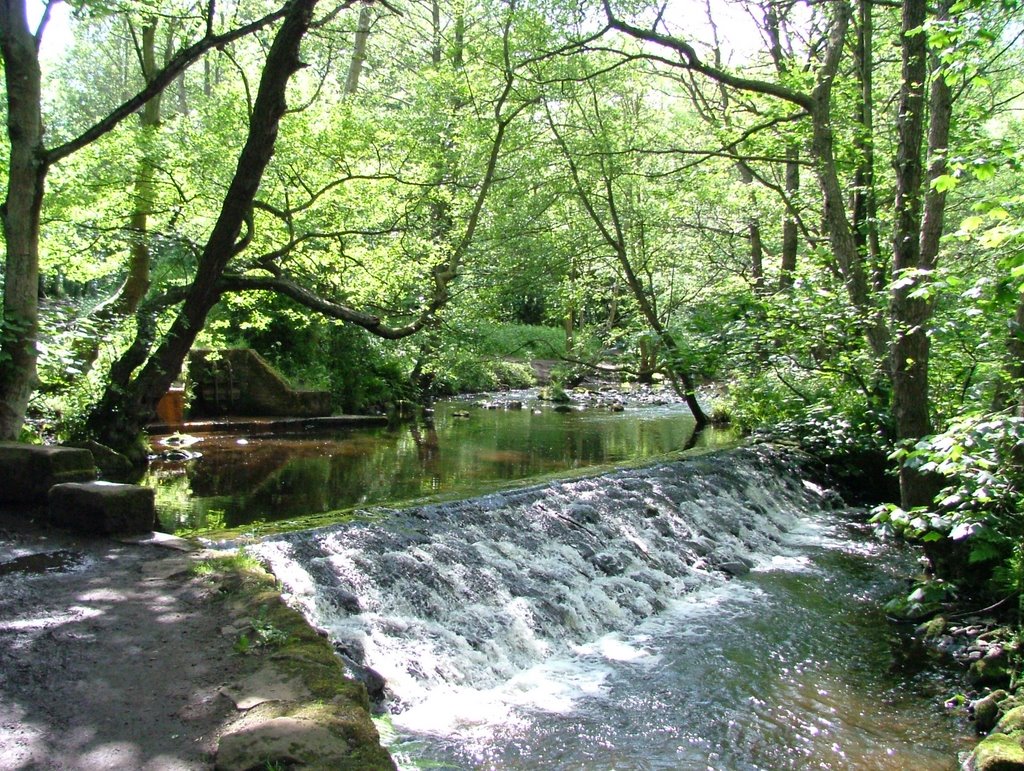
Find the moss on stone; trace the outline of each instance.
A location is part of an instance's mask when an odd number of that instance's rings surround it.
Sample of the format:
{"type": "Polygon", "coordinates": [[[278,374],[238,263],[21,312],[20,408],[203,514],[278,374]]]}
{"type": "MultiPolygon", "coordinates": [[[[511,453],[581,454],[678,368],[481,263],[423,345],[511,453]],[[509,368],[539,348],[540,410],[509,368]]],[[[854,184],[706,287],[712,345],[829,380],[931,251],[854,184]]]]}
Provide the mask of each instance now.
{"type": "Polygon", "coordinates": [[[964,767],[972,771],[1021,771],[1024,767],[1024,750],[1018,738],[1002,733],[993,733],[977,745],[964,767]]]}
{"type": "Polygon", "coordinates": [[[982,658],[972,663],[969,670],[968,676],[972,683],[979,686],[1006,686],[1010,684],[1011,672],[1008,660],[1004,654],[999,656],[982,658]]]}
{"type": "Polygon", "coordinates": [[[1024,707],[1015,707],[1004,714],[995,727],[994,732],[1013,736],[1024,735],[1024,707]]]}
{"type": "Polygon", "coordinates": [[[206,561],[214,567],[203,579],[216,581],[235,618],[248,618],[253,625],[274,630],[273,643],[252,651],[254,659],[278,669],[288,677],[298,679],[309,694],[308,700],[267,702],[248,711],[239,724],[222,737],[224,756],[218,756],[217,768],[240,769],[259,752],[259,762],[310,768],[324,767],[346,771],[393,771],[395,765],[387,750],[381,746],[379,734],[369,714],[369,701],[364,685],[346,677],[344,665],[334,652],[328,640],[311,627],[301,613],[288,606],[280,596],[273,577],[261,569],[236,558],[222,562],[206,561]],[[316,747],[304,747],[302,742],[307,740],[316,747]]]}

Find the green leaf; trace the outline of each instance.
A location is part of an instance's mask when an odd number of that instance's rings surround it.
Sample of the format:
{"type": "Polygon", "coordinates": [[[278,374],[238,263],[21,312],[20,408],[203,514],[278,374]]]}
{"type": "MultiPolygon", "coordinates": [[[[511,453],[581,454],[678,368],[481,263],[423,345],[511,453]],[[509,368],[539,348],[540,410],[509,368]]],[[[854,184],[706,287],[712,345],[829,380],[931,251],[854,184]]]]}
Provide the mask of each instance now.
{"type": "Polygon", "coordinates": [[[981,181],[986,181],[992,179],[996,174],[997,169],[995,165],[986,161],[978,162],[972,168],[975,178],[981,181]]]}
{"type": "Polygon", "coordinates": [[[973,215],[963,219],[960,225],[960,232],[965,233],[970,233],[981,227],[984,223],[984,217],[973,215]]]}

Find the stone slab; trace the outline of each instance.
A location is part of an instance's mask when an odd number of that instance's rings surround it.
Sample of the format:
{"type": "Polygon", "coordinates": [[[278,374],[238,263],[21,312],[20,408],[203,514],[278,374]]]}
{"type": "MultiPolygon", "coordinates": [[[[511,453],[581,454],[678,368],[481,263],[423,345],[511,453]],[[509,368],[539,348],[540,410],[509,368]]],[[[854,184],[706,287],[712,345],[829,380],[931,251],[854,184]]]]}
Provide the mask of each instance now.
{"type": "Polygon", "coordinates": [[[156,521],[155,504],[155,491],[151,488],[134,485],[103,482],[87,482],[83,483],[66,483],[53,486],[49,493],[49,515],[52,524],[84,532],[99,534],[123,534],[152,532],[156,521]]]}
{"type": "Polygon", "coordinates": [[[218,771],[248,771],[252,769],[269,767],[327,769],[353,769],[358,767],[351,757],[351,747],[344,739],[315,721],[285,716],[239,729],[231,730],[220,738],[215,767],[218,771]]]}
{"type": "Polygon", "coordinates": [[[87,449],[24,444],[17,442],[0,442],[0,503],[45,504],[51,487],[57,484],[90,481],[96,479],[96,470],[93,455],[87,449]]]}

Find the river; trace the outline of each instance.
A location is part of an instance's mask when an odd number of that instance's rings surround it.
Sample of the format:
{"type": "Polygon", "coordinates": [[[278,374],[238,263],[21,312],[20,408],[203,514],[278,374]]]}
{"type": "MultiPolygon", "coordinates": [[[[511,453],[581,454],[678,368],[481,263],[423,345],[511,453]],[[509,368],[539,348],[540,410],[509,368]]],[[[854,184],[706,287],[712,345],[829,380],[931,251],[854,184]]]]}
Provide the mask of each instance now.
{"type": "Polygon", "coordinates": [[[865,532],[864,513],[836,508],[795,459],[775,449],[754,447],[385,512],[358,521],[266,537],[254,550],[269,562],[293,602],[327,633],[354,671],[387,684],[382,696],[392,751],[404,768],[503,769],[955,769],[964,731],[940,707],[950,685],[923,666],[879,608],[912,569],[912,555],[865,532]]]}

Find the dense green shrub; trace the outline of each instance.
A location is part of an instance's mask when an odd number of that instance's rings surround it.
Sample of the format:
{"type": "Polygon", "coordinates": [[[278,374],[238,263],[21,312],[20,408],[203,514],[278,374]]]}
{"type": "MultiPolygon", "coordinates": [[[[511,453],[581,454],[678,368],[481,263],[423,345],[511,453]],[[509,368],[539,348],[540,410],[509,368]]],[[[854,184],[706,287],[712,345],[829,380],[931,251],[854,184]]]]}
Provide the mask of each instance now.
{"type": "Polygon", "coordinates": [[[954,421],[946,431],[923,439],[911,447],[899,449],[893,456],[922,472],[936,475],[943,485],[932,505],[906,511],[896,506],[886,506],[876,512],[874,520],[882,534],[898,534],[921,541],[938,553],[956,552],[972,568],[959,570],[957,577],[977,588],[993,579],[992,590],[1019,593],[1024,587],[1021,571],[1024,536],[1024,419],[1008,414],[968,414],[954,421]]]}

